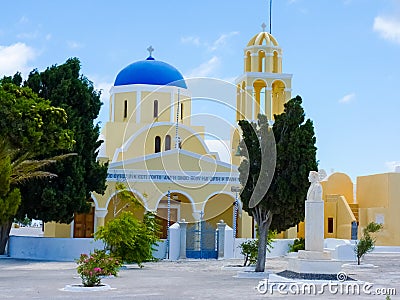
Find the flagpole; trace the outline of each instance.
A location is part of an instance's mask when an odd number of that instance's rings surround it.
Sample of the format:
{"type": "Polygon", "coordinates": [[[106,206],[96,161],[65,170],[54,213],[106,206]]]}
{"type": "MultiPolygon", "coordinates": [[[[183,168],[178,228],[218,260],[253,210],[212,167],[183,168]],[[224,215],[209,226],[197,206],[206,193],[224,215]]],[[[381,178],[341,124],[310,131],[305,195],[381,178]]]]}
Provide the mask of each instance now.
{"type": "Polygon", "coordinates": [[[270,32],[268,33],[272,34],[272,0],[270,0],[269,15],[269,20],[270,22],[269,21],[270,25],[269,23],[270,31],[269,29],[270,32]]]}

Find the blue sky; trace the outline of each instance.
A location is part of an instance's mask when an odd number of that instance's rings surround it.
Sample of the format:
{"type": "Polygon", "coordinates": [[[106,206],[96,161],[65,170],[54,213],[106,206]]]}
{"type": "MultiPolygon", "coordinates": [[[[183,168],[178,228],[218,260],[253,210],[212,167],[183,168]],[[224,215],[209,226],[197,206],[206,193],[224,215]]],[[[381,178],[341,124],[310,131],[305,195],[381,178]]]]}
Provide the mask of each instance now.
{"type": "MultiPolygon", "coordinates": [[[[293,74],[293,94],[302,96],[307,116],[313,120],[315,125],[320,166],[329,173],[332,169],[349,174],[354,180],[359,175],[392,171],[395,165],[400,163],[400,98],[398,90],[400,75],[400,0],[273,0],[272,32],[283,49],[283,72],[293,74]]],[[[0,76],[13,74],[18,70],[26,76],[32,68],[42,70],[48,66],[62,63],[70,57],[78,57],[81,61],[83,74],[93,81],[96,87],[104,90],[105,109],[101,116],[107,116],[107,92],[119,71],[132,62],[146,58],[147,54],[146,48],[151,45],[155,48],[154,57],[174,65],[187,77],[203,76],[232,81],[243,72],[243,49],[251,37],[261,30],[261,22],[268,23],[269,0],[230,1],[226,0],[212,1],[155,0],[151,1],[77,1],[24,0],[19,2],[18,7],[10,1],[3,3],[0,21],[0,76]]],[[[198,106],[199,111],[206,110],[207,106],[198,106]]]]}

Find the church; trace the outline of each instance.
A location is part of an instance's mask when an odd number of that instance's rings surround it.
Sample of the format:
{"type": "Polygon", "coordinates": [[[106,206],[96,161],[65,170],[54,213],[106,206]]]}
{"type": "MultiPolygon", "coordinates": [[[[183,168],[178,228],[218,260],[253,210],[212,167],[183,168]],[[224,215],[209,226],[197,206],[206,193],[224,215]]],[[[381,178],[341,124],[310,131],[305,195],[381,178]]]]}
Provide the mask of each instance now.
{"type": "MultiPolygon", "coordinates": [[[[99,150],[99,161],[108,162],[107,189],[104,195],[92,194],[92,210],[87,214],[76,214],[71,224],[45,223],[45,237],[90,238],[97,229],[124,211],[133,211],[139,218],[147,211],[154,212],[162,225],[162,239],[167,237],[168,228],[176,222],[183,220],[193,225],[205,220],[214,230],[222,219],[233,230],[234,236],[240,238],[251,238],[255,236],[255,222],[242,208],[239,196],[240,187],[238,167],[240,163],[240,156],[236,155],[241,136],[237,126],[232,130],[229,143],[230,155],[229,163],[221,160],[219,154],[210,150],[207,144],[205,126],[193,125],[192,95],[185,79],[178,69],[167,63],[156,59],[153,55],[154,50],[150,45],[148,58],[130,64],[119,72],[110,91],[109,119],[99,136],[104,142],[99,150]],[[134,208],[118,199],[117,183],[122,183],[141,202],[141,208],[134,208]]],[[[324,206],[324,238],[356,239],[367,224],[373,221],[385,225],[377,240],[377,245],[400,245],[399,235],[395,233],[400,225],[400,220],[397,216],[399,211],[400,168],[395,172],[358,177],[356,186],[346,174],[334,173],[322,181],[324,206]]],[[[291,99],[291,86],[292,74],[282,73],[282,50],[274,37],[266,31],[264,23],[262,29],[249,40],[243,51],[243,71],[235,81],[236,96],[235,119],[256,120],[258,113],[264,113],[272,123],[275,115],[283,112],[284,103],[291,99]]],[[[280,234],[278,238],[289,238],[304,237],[304,222],[280,234]]]]}
{"type": "MultiPolygon", "coordinates": [[[[149,53],[148,58],[131,63],[119,72],[110,91],[109,119],[102,130],[100,139],[104,140],[97,158],[102,162],[108,162],[107,189],[104,195],[92,194],[92,211],[87,214],[77,214],[70,225],[49,223],[45,227],[45,236],[62,237],[91,237],[98,228],[117,216],[122,211],[132,210],[139,217],[146,211],[153,211],[162,224],[162,237],[166,238],[168,226],[183,219],[190,224],[203,220],[215,228],[220,219],[236,231],[236,237],[254,238],[254,220],[242,209],[238,192],[240,188],[238,167],[241,158],[235,155],[240,139],[239,129],[232,131],[230,145],[230,163],[220,160],[218,154],[210,150],[205,141],[205,127],[192,125],[192,103],[191,92],[183,76],[179,70],[166,62],[157,60],[153,55],[154,50],[151,46],[147,49],[149,53]],[[123,183],[142,204],[140,209],[131,207],[118,199],[117,183],[123,183]]],[[[266,32],[264,23],[261,32],[256,33],[244,48],[243,72],[235,81],[237,95],[236,102],[236,121],[242,119],[255,120],[259,112],[265,113],[271,121],[274,115],[283,112],[283,104],[291,98],[291,74],[282,73],[282,51],[277,41],[270,33],[266,32]]]]}

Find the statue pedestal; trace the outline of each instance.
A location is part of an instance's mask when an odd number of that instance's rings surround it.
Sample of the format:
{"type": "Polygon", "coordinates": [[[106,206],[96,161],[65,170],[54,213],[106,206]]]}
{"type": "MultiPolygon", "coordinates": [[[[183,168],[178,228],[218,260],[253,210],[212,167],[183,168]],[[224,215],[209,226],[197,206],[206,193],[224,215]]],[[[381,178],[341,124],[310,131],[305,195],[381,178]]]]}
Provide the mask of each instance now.
{"type": "Polygon", "coordinates": [[[323,252],[324,246],[324,202],[321,200],[316,200],[312,201],[308,199],[305,203],[305,250],[323,252]]]}
{"type": "Polygon", "coordinates": [[[341,270],[342,262],[337,260],[330,259],[330,252],[325,251],[323,252],[305,251],[299,252],[297,257],[288,257],[288,270],[293,272],[300,273],[323,274],[338,274],[341,270]]]}
{"type": "Polygon", "coordinates": [[[288,258],[288,270],[293,272],[300,273],[325,274],[336,274],[341,271],[342,261],[331,260],[331,253],[328,251],[324,251],[324,202],[321,200],[307,200],[305,204],[305,250],[300,250],[297,254],[297,256],[292,256],[288,258]]]}

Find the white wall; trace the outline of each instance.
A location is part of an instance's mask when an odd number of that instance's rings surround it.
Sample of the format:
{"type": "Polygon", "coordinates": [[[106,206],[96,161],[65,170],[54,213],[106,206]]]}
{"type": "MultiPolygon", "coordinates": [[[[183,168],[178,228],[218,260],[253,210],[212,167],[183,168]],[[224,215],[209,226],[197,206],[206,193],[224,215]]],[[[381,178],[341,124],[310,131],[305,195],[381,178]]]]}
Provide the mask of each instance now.
{"type": "MultiPolygon", "coordinates": [[[[96,249],[104,249],[104,245],[102,241],[95,241],[91,238],[50,238],[42,237],[20,236],[10,236],[8,244],[8,256],[12,258],[21,259],[41,260],[62,261],[73,261],[79,258],[82,253],[88,254],[96,249]]],[[[153,254],[155,258],[162,259],[165,257],[166,249],[166,245],[165,240],[163,240],[154,246],[153,254]]]]}

